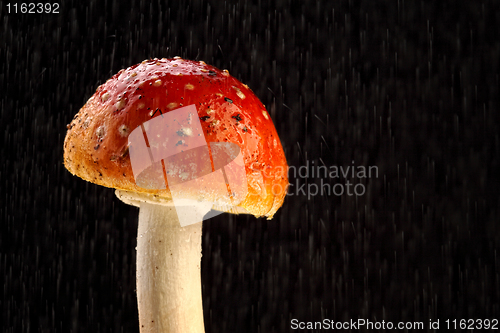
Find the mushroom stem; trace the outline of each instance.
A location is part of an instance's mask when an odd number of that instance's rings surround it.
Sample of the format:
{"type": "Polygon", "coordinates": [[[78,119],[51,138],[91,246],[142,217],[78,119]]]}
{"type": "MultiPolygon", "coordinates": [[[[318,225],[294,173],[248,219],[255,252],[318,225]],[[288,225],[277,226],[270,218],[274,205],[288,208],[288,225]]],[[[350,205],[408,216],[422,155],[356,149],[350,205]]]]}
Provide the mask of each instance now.
{"type": "Polygon", "coordinates": [[[165,206],[141,202],[140,206],[137,247],[137,291],[140,327],[140,332],[175,333],[204,333],[200,266],[201,268],[201,246],[202,222],[182,227],[180,226],[174,206],[165,206]]]}

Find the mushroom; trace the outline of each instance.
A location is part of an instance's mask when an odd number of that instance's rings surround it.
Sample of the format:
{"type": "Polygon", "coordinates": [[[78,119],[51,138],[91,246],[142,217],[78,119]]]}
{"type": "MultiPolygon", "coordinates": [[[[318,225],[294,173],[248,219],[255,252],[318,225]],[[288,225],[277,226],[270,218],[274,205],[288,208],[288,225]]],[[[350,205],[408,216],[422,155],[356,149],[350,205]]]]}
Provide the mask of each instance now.
{"type": "Polygon", "coordinates": [[[137,249],[137,291],[140,327],[141,332],[204,332],[200,267],[201,260],[202,221],[220,212],[243,213],[271,219],[283,202],[288,184],[286,159],[274,126],[264,106],[249,88],[224,71],[197,61],[185,60],[177,57],[172,59],[150,59],[119,72],[99,87],[70,123],[64,144],[64,164],[71,173],[93,183],[115,189],[116,196],[125,203],[139,207],[139,219],[137,249]]]}

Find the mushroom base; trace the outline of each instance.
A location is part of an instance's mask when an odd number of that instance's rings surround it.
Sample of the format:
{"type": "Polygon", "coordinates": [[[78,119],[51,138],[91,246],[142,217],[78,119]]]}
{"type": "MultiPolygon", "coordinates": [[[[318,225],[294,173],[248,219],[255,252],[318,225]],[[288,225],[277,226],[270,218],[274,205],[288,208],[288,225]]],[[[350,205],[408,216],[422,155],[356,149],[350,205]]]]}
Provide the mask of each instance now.
{"type": "Polygon", "coordinates": [[[137,291],[140,327],[140,332],[151,332],[166,333],[183,332],[200,333],[204,332],[201,282],[201,245],[202,223],[191,224],[185,227],[180,226],[174,207],[141,202],[140,206],[137,249],[137,291]]]}

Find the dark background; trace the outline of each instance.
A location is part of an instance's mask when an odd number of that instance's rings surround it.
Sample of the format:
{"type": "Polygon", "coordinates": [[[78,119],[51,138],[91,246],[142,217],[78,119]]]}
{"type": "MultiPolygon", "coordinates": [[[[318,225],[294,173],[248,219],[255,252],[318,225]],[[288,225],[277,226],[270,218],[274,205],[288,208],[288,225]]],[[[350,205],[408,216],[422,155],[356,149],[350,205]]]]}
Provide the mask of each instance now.
{"type": "MultiPolygon", "coordinates": [[[[377,321],[421,321],[453,319],[500,318],[500,189],[500,78],[500,10],[497,1],[268,1],[180,1],[160,2],[106,0],[83,5],[76,1],[61,1],[59,14],[8,14],[6,1],[0,1],[0,194],[0,332],[138,332],[135,286],[135,252],[138,209],[119,202],[111,189],[95,186],[71,175],[63,166],[62,149],[66,126],[99,85],[116,72],[150,57],[186,57],[228,69],[232,75],[249,85],[268,108],[281,139],[290,166],[307,164],[378,166],[378,178],[352,180],[367,186],[364,196],[290,195],[272,221],[225,214],[204,222],[202,274],[206,332],[290,332],[290,320],[313,321],[325,318],[340,321],[361,318],[377,321]]],[[[303,184],[320,183],[321,178],[298,179],[303,184]]],[[[345,179],[322,179],[330,184],[345,183],[345,179]]]]}

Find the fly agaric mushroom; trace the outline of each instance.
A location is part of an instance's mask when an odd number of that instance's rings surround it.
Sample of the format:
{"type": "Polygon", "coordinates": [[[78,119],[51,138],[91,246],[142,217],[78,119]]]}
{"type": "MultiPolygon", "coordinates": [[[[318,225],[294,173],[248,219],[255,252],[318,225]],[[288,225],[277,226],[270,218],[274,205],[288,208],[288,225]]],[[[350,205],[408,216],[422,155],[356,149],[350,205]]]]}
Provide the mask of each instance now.
{"type": "Polygon", "coordinates": [[[64,164],[71,173],[93,183],[116,189],[116,196],[126,203],[140,207],[137,252],[137,294],[141,332],[204,332],[200,271],[201,253],[202,214],[206,207],[222,211],[250,214],[271,219],[283,202],[288,184],[286,159],[274,125],[264,106],[248,87],[230,75],[201,61],[190,61],[176,57],[172,59],[150,59],[119,72],[98,88],[69,125],[64,144],[64,164]],[[187,222],[180,214],[183,204],[192,207],[182,212],[194,212],[188,219],[198,216],[199,220],[187,222]]]}

